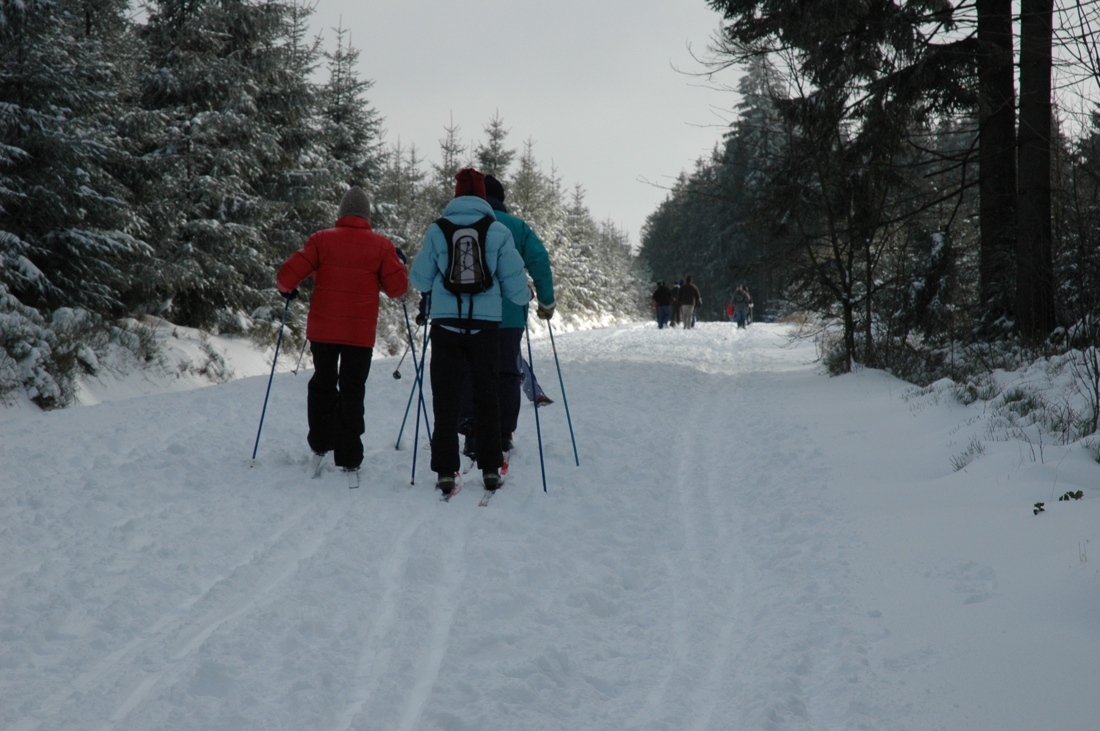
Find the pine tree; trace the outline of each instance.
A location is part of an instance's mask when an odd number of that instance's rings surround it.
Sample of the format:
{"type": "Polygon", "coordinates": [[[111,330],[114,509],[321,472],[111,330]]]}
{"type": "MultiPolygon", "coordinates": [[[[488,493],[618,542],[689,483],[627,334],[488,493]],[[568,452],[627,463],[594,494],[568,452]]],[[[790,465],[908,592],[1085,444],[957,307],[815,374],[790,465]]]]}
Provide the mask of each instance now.
{"type": "Polygon", "coordinates": [[[279,215],[269,221],[263,234],[278,262],[300,247],[314,231],[331,225],[343,185],[326,152],[326,135],[317,122],[325,93],[310,81],[320,62],[320,37],[309,38],[308,21],[314,9],[298,0],[293,0],[285,5],[284,30],[277,49],[284,60],[272,75],[264,95],[269,121],[278,134],[278,154],[265,160],[266,175],[259,185],[264,197],[281,204],[279,215]]]}
{"type": "Polygon", "coordinates": [[[449,125],[445,127],[446,136],[439,141],[440,151],[440,163],[432,163],[433,177],[432,195],[430,199],[433,210],[440,214],[454,196],[455,178],[457,172],[468,165],[467,148],[461,141],[459,134],[459,127],[452,120],[449,125]]]}
{"type": "Polygon", "coordinates": [[[373,85],[373,81],[358,79],[357,65],[360,51],[352,46],[350,31],[341,27],[337,29],[336,50],[327,54],[329,78],[324,90],[323,122],[329,155],[348,169],[344,175],[348,185],[357,186],[369,191],[378,181],[385,157],[381,140],[383,120],[376,110],[368,105],[365,95],[373,85]]]}
{"type": "Polygon", "coordinates": [[[403,148],[399,141],[387,153],[372,202],[373,212],[372,226],[412,257],[418,250],[427,227],[441,212],[434,209],[430,202],[432,197],[428,181],[415,147],[403,148]]]}
{"type": "Polygon", "coordinates": [[[508,149],[504,143],[509,131],[504,128],[504,122],[497,112],[484,128],[487,137],[486,141],[478,146],[475,152],[478,168],[482,172],[503,181],[516,154],[515,149],[508,149]]]}
{"type": "MultiPolygon", "coordinates": [[[[399,141],[387,152],[378,183],[374,189],[372,204],[372,227],[388,238],[411,259],[418,253],[426,228],[442,212],[431,203],[435,196],[435,189],[428,180],[415,147],[403,148],[399,141]]],[[[381,298],[376,350],[384,350],[396,355],[407,341],[403,309],[400,302],[381,298]]],[[[414,315],[418,300],[410,293],[408,303],[414,315]]]]}
{"type": "Polygon", "coordinates": [[[528,139],[524,144],[515,173],[509,179],[507,187],[507,199],[510,205],[510,211],[530,224],[549,247],[560,238],[565,218],[565,205],[560,180],[553,169],[550,174],[544,173],[534,154],[534,140],[528,139]]]}
{"type": "Polygon", "coordinates": [[[157,253],[164,262],[155,285],[163,303],[160,310],[182,324],[211,327],[228,313],[239,310],[249,312],[264,301],[263,292],[273,285],[273,261],[279,258],[266,234],[287,207],[272,186],[282,173],[293,167],[294,159],[284,149],[279,119],[302,108],[281,94],[296,85],[288,82],[288,5],[250,0],[158,0],[151,7],[146,30],[149,72],[144,80],[142,99],[145,109],[156,113],[166,122],[145,141],[147,154],[159,160],[159,184],[148,190],[149,219],[155,223],[157,253]]]}
{"type": "Polygon", "coordinates": [[[103,2],[94,16],[85,16],[78,2],[35,2],[0,4],[0,213],[0,254],[5,261],[3,280],[23,304],[43,311],[62,306],[84,307],[98,313],[118,315],[125,309],[122,302],[139,261],[150,252],[140,239],[142,225],[128,204],[128,191],[112,173],[112,167],[124,165],[126,156],[114,124],[121,111],[114,88],[119,83],[117,66],[109,53],[113,37],[126,32],[120,4],[103,2]]]}
{"type": "MultiPolygon", "coordinates": [[[[555,280],[555,294],[564,312],[597,312],[600,308],[598,288],[598,275],[595,271],[595,248],[597,228],[584,202],[584,190],[579,184],[574,187],[569,203],[565,208],[560,235],[552,237],[553,245],[549,248],[555,280]]],[[[523,192],[527,207],[531,207],[530,199],[540,200],[538,196],[523,192]]],[[[529,167],[529,163],[521,164],[521,168],[529,167]]]]}

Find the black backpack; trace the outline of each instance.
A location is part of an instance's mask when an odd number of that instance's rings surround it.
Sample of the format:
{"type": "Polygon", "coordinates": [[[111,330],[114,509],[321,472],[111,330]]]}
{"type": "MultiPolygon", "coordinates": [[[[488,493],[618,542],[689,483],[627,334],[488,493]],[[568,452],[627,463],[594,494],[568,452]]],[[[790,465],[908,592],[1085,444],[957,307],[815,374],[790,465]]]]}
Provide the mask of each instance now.
{"type": "MultiPolygon", "coordinates": [[[[457,225],[445,218],[435,220],[447,240],[448,261],[443,279],[444,288],[456,295],[458,302],[458,310],[460,319],[462,312],[462,294],[474,295],[489,290],[493,283],[493,275],[488,265],[486,254],[486,241],[488,229],[495,219],[488,215],[470,225],[457,225]]],[[[472,296],[468,318],[472,319],[473,311],[472,296]]]]}

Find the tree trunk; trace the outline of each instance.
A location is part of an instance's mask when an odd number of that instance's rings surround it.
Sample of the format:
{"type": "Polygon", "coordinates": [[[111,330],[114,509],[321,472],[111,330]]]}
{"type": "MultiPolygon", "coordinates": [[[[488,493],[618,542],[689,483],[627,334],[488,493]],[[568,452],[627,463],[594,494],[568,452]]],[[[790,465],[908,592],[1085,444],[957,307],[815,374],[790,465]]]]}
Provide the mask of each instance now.
{"type": "Polygon", "coordinates": [[[1017,267],[1016,316],[1020,334],[1032,341],[1042,341],[1055,328],[1053,263],[1051,225],[1052,11],[1053,0],[1022,0],[1020,43],[1020,95],[1018,176],[1017,267]]]}
{"type": "Polygon", "coordinates": [[[1003,317],[1011,319],[1016,281],[1016,178],[1015,95],[1013,56],[1012,0],[977,0],[978,38],[981,49],[979,79],[979,180],[980,202],[980,297],[985,316],[990,324],[1003,317]]]}

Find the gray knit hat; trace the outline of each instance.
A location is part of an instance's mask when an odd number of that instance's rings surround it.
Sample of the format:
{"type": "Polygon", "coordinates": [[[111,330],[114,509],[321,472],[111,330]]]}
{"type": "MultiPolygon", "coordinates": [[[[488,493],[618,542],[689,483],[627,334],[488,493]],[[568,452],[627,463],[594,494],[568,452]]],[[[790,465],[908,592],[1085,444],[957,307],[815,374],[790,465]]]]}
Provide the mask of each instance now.
{"type": "Polygon", "coordinates": [[[339,206],[338,219],[348,216],[357,216],[366,220],[369,222],[371,211],[370,200],[367,194],[359,187],[353,185],[344,195],[339,206]]]}

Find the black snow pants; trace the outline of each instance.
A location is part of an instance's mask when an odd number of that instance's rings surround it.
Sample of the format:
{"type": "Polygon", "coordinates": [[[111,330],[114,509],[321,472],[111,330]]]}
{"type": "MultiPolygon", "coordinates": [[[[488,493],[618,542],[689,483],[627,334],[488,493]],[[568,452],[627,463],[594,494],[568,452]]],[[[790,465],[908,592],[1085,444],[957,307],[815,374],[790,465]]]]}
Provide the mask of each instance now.
{"type": "Polygon", "coordinates": [[[486,328],[470,334],[453,331],[433,323],[430,334],[432,346],[430,373],[433,398],[434,430],[432,444],[431,470],[440,474],[455,474],[460,468],[458,425],[464,377],[468,366],[472,385],[475,434],[478,466],[483,470],[498,470],[503,463],[498,396],[498,369],[499,349],[497,328],[486,328]]]}
{"type": "Polygon", "coordinates": [[[307,440],[310,447],[316,453],[334,452],[334,461],[337,467],[359,468],[364,452],[361,437],[365,430],[364,417],[365,384],[369,373],[373,352],[372,348],[316,342],[310,342],[316,372],[308,383],[308,399],[307,406],[309,429],[307,440]]]}
{"type": "MultiPolygon", "coordinates": [[[[500,418],[501,435],[512,435],[516,429],[521,405],[521,388],[524,378],[519,366],[521,345],[525,329],[519,328],[499,328],[498,333],[499,344],[498,375],[498,402],[500,418]]],[[[472,393],[472,380],[468,366],[464,381],[462,398],[460,404],[459,425],[458,429],[461,434],[470,434],[474,428],[474,413],[472,393]]]]}

